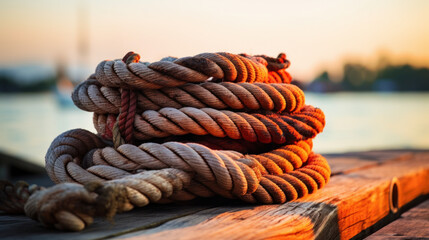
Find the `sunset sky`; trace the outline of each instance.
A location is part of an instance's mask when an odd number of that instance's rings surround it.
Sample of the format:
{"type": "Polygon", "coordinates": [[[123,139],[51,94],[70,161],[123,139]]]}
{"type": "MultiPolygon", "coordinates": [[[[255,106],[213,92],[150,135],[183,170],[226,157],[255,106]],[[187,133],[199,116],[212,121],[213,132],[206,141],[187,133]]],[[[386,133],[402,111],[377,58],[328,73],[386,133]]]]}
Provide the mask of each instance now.
{"type": "Polygon", "coordinates": [[[154,61],[169,55],[180,57],[193,55],[203,52],[225,51],[235,53],[264,54],[275,56],[280,52],[285,52],[292,63],[290,71],[297,79],[310,80],[323,69],[339,71],[342,62],[347,59],[357,59],[363,62],[375,63],[378,55],[383,55],[391,58],[393,62],[413,61],[417,65],[429,66],[429,1],[364,0],[358,1],[255,1],[251,0],[241,1],[218,0],[214,1],[169,1],[157,0],[135,1],[66,1],[44,0],[33,1],[15,0],[1,0],[0,5],[0,66],[37,62],[52,65],[60,58],[71,66],[77,66],[81,60],[92,69],[103,59],[119,58],[130,50],[140,53],[144,61],[154,61]],[[78,54],[79,26],[79,15],[81,19],[80,31],[87,34],[89,52],[87,58],[80,59],[78,54]],[[85,10],[78,12],[79,6],[85,10]]]}

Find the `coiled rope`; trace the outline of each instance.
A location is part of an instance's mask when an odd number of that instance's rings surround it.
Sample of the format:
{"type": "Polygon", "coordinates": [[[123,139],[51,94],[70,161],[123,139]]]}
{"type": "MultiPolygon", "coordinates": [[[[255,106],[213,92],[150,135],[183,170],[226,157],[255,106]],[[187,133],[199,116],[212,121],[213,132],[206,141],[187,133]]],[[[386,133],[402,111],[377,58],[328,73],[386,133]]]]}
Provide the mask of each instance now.
{"type": "Polygon", "coordinates": [[[97,66],[95,73],[77,87],[72,95],[73,102],[82,110],[94,112],[94,125],[99,135],[80,129],[70,130],[57,137],[52,143],[46,155],[46,169],[51,179],[59,184],[51,188],[40,190],[24,184],[12,185],[5,184],[1,185],[10,198],[20,199],[26,214],[48,226],[69,230],[80,230],[92,223],[94,216],[104,216],[110,218],[117,212],[125,211],[152,203],[188,200],[197,197],[208,197],[219,195],[228,198],[237,198],[247,202],[267,204],[282,203],[304,197],[323,187],[329,181],[330,169],[325,158],[312,152],[312,140],[325,126],[324,114],[320,109],[305,104],[304,93],[297,87],[290,84],[291,76],[284,70],[290,65],[284,53],[277,57],[238,55],[227,53],[206,53],[184,58],[169,58],[149,64],[141,62],[138,54],[130,52],[122,60],[104,61],[97,66]]]}

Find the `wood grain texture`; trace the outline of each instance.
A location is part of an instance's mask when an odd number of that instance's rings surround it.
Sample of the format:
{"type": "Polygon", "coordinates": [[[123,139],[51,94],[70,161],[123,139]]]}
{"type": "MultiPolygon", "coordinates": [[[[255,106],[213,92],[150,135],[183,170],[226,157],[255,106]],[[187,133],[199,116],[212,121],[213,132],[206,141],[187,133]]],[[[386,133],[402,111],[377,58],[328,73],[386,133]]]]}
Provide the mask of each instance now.
{"type": "Polygon", "coordinates": [[[389,195],[391,180],[396,177],[398,186],[398,203],[399,207],[421,195],[429,193],[429,186],[426,181],[429,177],[429,153],[419,153],[407,157],[403,157],[379,163],[374,166],[334,176],[329,184],[323,189],[305,198],[295,202],[277,205],[256,206],[250,209],[235,208],[231,210],[220,207],[213,209],[202,211],[204,221],[192,221],[194,216],[188,216],[170,221],[158,227],[126,235],[121,237],[133,239],[198,239],[204,238],[215,239],[269,239],[273,238],[292,239],[349,239],[372,225],[390,213],[389,204],[389,195]]]}
{"type": "Polygon", "coordinates": [[[365,239],[370,240],[393,239],[429,239],[429,200],[426,200],[425,202],[410,210],[402,214],[400,218],[381,229],[365,239]]]}

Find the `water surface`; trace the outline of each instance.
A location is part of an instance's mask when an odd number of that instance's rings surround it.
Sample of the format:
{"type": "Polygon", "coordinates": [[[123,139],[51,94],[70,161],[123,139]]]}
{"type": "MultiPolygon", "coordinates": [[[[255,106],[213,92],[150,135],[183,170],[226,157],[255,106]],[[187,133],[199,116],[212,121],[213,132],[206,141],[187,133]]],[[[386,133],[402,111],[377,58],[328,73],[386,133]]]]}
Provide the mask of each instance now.
{"type": "Polygon", "coordinates": [[[319,134],[314,141],[314,150],[323,153],[329,153],[349,151],[356,151],[387,148],[429,148],[429,93],[352,93],[318,94],[306,93],[306,103],[320,108],[324,111],[326,118],[326,126],[323,133],[319,134]]]}
{"type": "Polygon", "coordinates": [[[94,132],[94,128],[92,125],[92,114],[81,110],[74,106],[63,108],[57,101],[54,94],[46,93],[42,94],[0,94],[0,151],[12,155],[25,159],[44,166],[44,157],[49,146],[55,137],[64,132],[70,129],[77,128],[84,128],[94,132]]]}

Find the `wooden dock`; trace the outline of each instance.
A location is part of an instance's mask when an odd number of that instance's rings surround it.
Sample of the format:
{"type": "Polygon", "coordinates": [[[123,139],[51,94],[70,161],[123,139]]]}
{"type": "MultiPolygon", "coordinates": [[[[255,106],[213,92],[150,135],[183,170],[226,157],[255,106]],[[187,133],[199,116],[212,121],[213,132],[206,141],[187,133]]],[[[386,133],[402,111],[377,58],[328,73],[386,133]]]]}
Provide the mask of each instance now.
{"type": "Polygon", "coordinates": [[[188,202],[159,205],[152,205],[117,215],[113,223],[100,219],[82,232],[63,232],[43,228],[40,224],[23,216],[14,216],[0,215],[0,239],[102,239],[109,238],[132,239],[362,239],[368,237],[368,239],[429,239],[429,151],[403,150],[385,150],[351,153],[326,155],[332,169],[332,178],[325,188],[298,201],[277,205],[252,205],[236,201],[218,198],[208,199],[200,199],[188,202]]]}

